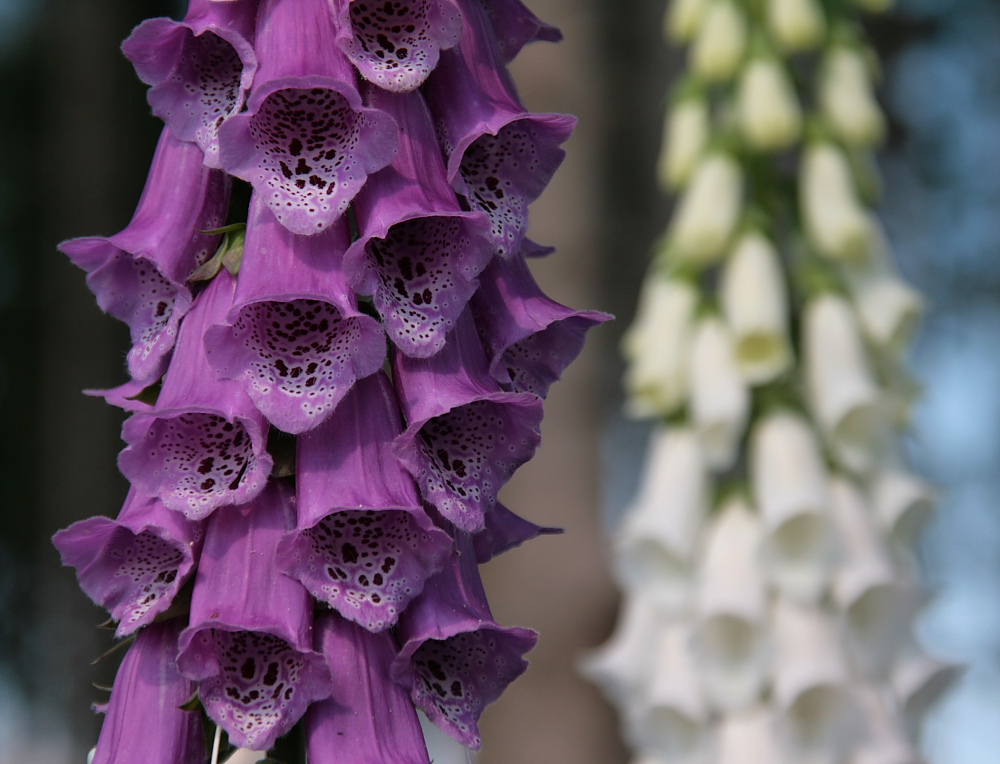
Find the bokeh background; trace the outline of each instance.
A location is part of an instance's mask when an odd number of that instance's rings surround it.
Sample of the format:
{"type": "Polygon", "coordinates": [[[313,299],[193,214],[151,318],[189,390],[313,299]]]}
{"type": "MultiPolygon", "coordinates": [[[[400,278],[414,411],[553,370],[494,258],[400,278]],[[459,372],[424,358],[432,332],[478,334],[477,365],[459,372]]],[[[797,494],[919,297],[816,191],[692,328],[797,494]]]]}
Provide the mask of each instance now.
{"type": "MultiPolygon", "coordinates": [[[[90,664],[113,644],[109,632],[95,628],[104,614],[88,602],[48,541],[57,529],[94,514],[116,515],[127,487],[115,468],[121,413],[79,391],[123,382],[127,332],[97,309],[80,273],[55,251],[55,243],[71,236],[114,233],[129,222],[160,127],[118,43],[146,16],[183,14],[183,0],[0,0],[0,501],[0,764],[82,764],[100,725],[90,706],[113,679],[116,657],[90,664]]],[[[667,92],[681,60],[659,37],[664,0],[528,0],[535,13],[564,29],[564,43],[529,45],[513,67],[523,98],[532,110],[576,113],[580,119],[564,166],[532,211],[531,237],[559,250],[534,266],[536,277],[552,297],[573,307],[607,310],[620,320],[593,331],[588,348],[548,398],[541,450],[504,491],[504,502],[536,523],[565,527],[565,535],[539,538],[485,566],[486,585],[499,622],[534,627],[542,634],[529,671],[484,715],[481,764],[622,764],[627,760],[612,709],[576,673],[581,654],[607,638],[618,605],[602,528],[627,501],[642,452],[644,430],[621,419],[617,341],[629,321],[651,243],[664,227],[670,204],[654,187],[653,172],[667,92]]],[[[881,96],[893,129],[880,161],[885,188],[880,211],[904,273],[928,298],[928,310],[910,361],[925,390],[907,446],[918,468],[941,487],[941,506],[920,550],[929,594],[920,632],[931,653],[969,665],[963,679],[926,725],[925,746],[930,764],[996,764],[1000,693],[1000,45],[1000,4],[995,0],[901,0],[895,11],[867,26],[885,62],[881,96]]]]}

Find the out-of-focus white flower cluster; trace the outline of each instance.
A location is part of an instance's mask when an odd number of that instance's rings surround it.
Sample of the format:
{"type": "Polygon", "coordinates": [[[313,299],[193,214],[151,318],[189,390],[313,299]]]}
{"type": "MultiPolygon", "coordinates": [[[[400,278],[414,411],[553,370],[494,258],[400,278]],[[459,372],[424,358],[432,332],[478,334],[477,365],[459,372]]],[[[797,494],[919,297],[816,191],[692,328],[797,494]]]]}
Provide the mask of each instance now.
{"type": "Polygon", "coordinates": [[[885,133],[885,120],[874,96],[875,58],[856,21],[860,11],[884,11],[883,0],[762,0],[673,0],[664,21],[667,37],[689,45],[688,67],[668,111],[658,173],[664,188],[680,194],[673,220],[660,242],[624,343],[629,414],[657,420],[637,494],[619,527],[614,554],[626,601],[615,634],[586,661],[585,670],[619,708],[636,764],[919,764],[918,734],[921,718],[958,672],[925,654],[913,637],[913,621],[921,602],[914,549],[935,502],[931,489],[905,468],[898,441],[917,387],[905,371],[904,353],[921,309],[921,297],[896,273],[888,243],[871,209],[879,191],[871,154],[885,133]]]}

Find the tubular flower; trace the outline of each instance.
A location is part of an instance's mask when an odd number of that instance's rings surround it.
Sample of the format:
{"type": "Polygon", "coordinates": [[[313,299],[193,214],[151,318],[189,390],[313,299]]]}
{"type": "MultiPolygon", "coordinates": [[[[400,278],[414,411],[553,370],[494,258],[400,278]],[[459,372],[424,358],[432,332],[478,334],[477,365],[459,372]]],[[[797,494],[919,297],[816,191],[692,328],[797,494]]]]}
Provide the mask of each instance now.
{"type": "MultiPolygon", "coordinates": [[[[619,709],[623,739],[633,748],[633,764],[805,762],[832,764],[918,761],[919,722],[959,673],[924,653],[915,640],[914,623],[921,600],[917,571],[919,534],[933,513],[934,491],[906,468],[900,443],[914,386],[903,371],[906,346],[920,313],[921,297],[898,276],[888,242],[871,209],[870,181],[857,159],[880,139],[886,123],[872,92],[873,59],[851,7],[808,0],[767,0],[751,7],[731,0],[671,0],[664,26],[670,38],[688,44],[687,64],[670,99],[658,169],[664,187],[680,193],[672,218],[655,244],[633,323],[623,339],[625,415],[654,419],[646,457],[611,546],[625,599],[617,628],[581,667],[619,709]]],[[[855,3],[871,10],[882,0],[855,3]]]]}
{"type": "Polygon", "coordinates": [[[498,625],[490,613],[477,566],[538,535],[559,533],[516,514],[498,501],[498,491],[538,447],[544,399],[605,313],[572,310],[548,298],[531,276],[529,261],[553,250],[526,239],[528,209],[557,171],[574,118],[528,112],[505,67],[528,42],[562,37],[517,0],[191,0],[183,20],[153,19],[138,26],[122,46],[148,90],[152,112],[165,122],[141,200],[129,226],[113,236],[72,239],[59,246],[83,270],[100,306],[131,329],[127,381],[96,394],[127,412],[119,466],[132,485],[119,517],[83,519],[53,539],[86,594],[109,611],[120,636],[136,639],[121,665],[95,756],[101,764],[274,759],[300,764],[282,737],[299,728],[311,764],[429,764],[418,707],[460,746],[479,747],[479,716],[526,667],[535,632],[498,625]],[[233,176],[253,187],[246,209],[230,203],[233,176]],[[210,754],[201,731],[206,721],[216,727],[210,754]]]}

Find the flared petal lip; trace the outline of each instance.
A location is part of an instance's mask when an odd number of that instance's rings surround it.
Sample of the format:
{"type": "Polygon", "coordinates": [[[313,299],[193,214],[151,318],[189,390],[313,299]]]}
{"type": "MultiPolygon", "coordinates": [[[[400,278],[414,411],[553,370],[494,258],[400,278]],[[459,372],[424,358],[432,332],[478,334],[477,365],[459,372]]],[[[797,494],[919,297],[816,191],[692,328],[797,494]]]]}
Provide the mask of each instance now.
{"type": "MultiPolygon", "coordinates": [[[[294,650],[311,660],[317,659],[322,662],[322,656],[314,650],[312,645],[313,637],[311,629],[305,641],[299,639],[296,635],[290,634],[276,624],[256,623],[251,626],[234,623],[224,619],[210,619],[189,626],[182,631],[178,641],[178,664],[191,662],[184,659],[193,640],[201,633],[207,630],[220,630],[232,633],[251,632],[268,634],[284,641],[294,650]]],[[[216,675],[218,670],[209,665],[204,666],[202,671],[194,671],[192,666],[184,665],[184,675],[198,682],[216,675]]]]}
{"type": "Polygon", "coordinates": [[[275,78],[256,85],[251,92],[247,104],[247,112],[232,119],[247,120],[254,117],[268,97],[282,89],[301,90],[322,89],[335,91],[345,99],[352,110],[362,113],[374,110],[364,106],[360,94],[355,85],[327,75],[312,75],[310,76],[287,76],[275,78]]]}
{"type": "Polygon", "coordinates": [[[136,398],[150,383],[135,380],[131,380],[112,388],[102,389],[84,389],[82,394],[93,397],[101,397],[108,403],[131,413],[142,412],[148,413],[153,411],[154,405],[142,401],[136,398]]]}
{"type": "Polygon", "coordinates": [[[524,627],[504,627],[491,620],[470,617],[455,621],[443,628],[438,628],[427,634],[409,639],[402,647],[390,669],[390,675],[394,681],[406,685],[412,672],[411,660],[415,652],[428,640],[436,640],[443,641],[460,634],[486,630],[500,633],[520,643],[518,648],[522,655],[535,647],[538,639],[538,632],[524,627]],[[523,645],[523,651],[519,648],[523,645]]]}
{"type": "MultiPolygon", "coordinates": [[[[154,407],[138,412],[123,423],[121,436],[130,446],[143,437],[149,426],[157,419],[170,419],[189,414],[205,414],[219,416],[227,421],[243,425],[254,442],[263,444],[266,433],[259,418],[248,413],[241,413],[232,409],[226,410],[211,406],[194,405],[196,406],[178,406],[159,408],[154,407]]],[[[247,412],[257,410],[248,402],[247,412]]],[[[267,455],[266,449],[262,449],[258,456],[267,455]]]]}

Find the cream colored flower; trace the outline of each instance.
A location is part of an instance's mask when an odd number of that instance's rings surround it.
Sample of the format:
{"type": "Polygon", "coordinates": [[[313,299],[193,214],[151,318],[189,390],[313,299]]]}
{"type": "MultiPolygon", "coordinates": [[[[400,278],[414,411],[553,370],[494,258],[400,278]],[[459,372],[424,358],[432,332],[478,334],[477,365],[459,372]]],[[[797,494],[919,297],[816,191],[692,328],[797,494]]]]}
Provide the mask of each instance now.
{"type": "Polygon", "coordinates": [[[664,124],[664,134],[657,169],[659,181],[664,188],[680,188],[686,185],[705,147],[710,128],[708,106],[704,98],[698,97],[683,98],[672,107],[664,124]]]}
{"type": "Polygon", "coordinates": [[[733,234],[741,211],[743,194],[743,179],[741,167],[734,158],[726,153],[716,152],[704,156],[698,164],[688,186],[679,201],[669,234],[671,254],[677,262],[692,263],[710,263],[718,259],[723,253],[733,234]]]}
{"type": "Polygon", "coordinates": [[[885,120],[874,95],[872,83],[867,63],[860,49],[837,45],[828,51],[823,63],[819,86],[819,101],[822,111],[838,136],[847,144],[859,146],[871,146],[881,142],[885,132],[885,120]]]}
{"type": "Polygon", "coordinates": [[[829,142],[815,142],[808,145],[803,153],[800,177],[799,202],[807,236],[821,255],[840,261],[863,261],[869,256],[875,234],[872,218],[858,201],[849,164],[842,151],[829,142]]]}
{"type": "Polygon", "coordinates": [[[698,30],[703,18],[707,4],[707,0],[672,0],[668,4],[664,19],[664,35],[668,40],[672,39],[679,42],[686,42],[692,39],[698,30]]]}
{"type": "Polygon", "coordinates": [[[744,13],[734,0],[710,0],[707,7],[690,50],[691,68],[694,73],[709,81],[721,81],[730,79],[736,72],[743,59],[747,42],[747,21],[744,13]]]}
{"type": "Polygon", "coordinates": [[[767,0],[767,23],[772,35],[782,48],[790,52],[810,50],[818,46],[825,34],[826,24],[822,8],[817,0],[767,0]]]}
{"type": "Polygon", "coordinates": [[[787,72],[779,61],[772,57],[755,57],[742,69],[736,95],[736,110],[737,122],[748,145],[752,148],[765,151],[779,150],[788,147],[799,139],[802,128],[802,114],[792,82],[787,72]]]}

